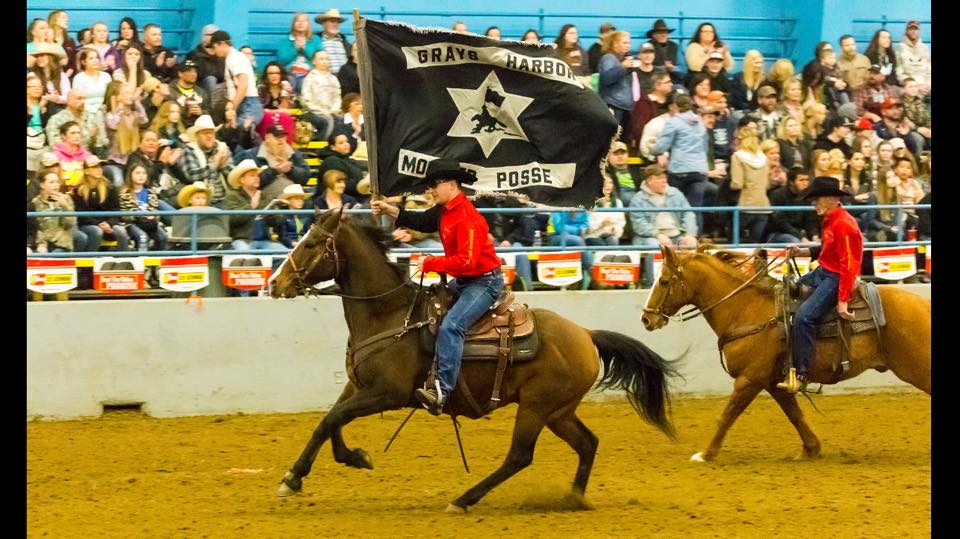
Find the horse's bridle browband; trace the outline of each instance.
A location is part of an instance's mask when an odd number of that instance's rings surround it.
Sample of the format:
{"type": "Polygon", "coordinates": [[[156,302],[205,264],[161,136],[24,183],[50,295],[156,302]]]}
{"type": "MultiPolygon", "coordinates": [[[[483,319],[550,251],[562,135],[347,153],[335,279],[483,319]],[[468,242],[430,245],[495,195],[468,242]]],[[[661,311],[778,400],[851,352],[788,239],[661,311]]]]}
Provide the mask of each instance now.
{"type": "MultiPolygon", "coordinates": [[[[673,319],[676,317],[682,322],[690,320],[706,313],[724,302],[752,283],[759,278],[759,276],[767,274],[771,266],[780,261],[780,257],[775,257],[769,262],[768,262],[762,271],[756,271],[754,275],[745,281],[722,298],[704,309],[699,309],[696,307],[692,307],[677,315],[668,316],[661,311],[661,308],[656,309],[644,308],[643,312],[657,315],[669,319],[673,319]]],[[[670,280],[675,278],[679,280],[681,287],[685,289],[685,283],[681,276],[682,272],[682,266],[678,263],[675,274],[671,275],[670,280]]],[[[751,255],[735,266],[738,267],[748,260],[760,257],[759,253],[751,255]]],[[[668,285],[666,295],[661,303],[661,307],[666,301],[672,289],[668,285]]]]}

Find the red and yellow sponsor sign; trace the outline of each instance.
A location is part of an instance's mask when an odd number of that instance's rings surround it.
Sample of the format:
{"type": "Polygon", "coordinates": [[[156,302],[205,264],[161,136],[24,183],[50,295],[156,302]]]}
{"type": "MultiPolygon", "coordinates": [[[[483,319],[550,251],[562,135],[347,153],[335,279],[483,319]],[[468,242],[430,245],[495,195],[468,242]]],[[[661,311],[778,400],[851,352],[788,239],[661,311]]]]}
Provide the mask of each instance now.
{"type": "Polygon", "coordinates": [[[31,259],[27,258],[27,278],[26,285],[29,290],[45,294],[53,294],[67,291],[77,287],[77,272],[74,259],[31,259]]]}
{"type": "Polygon", "coordinates": [[[583,279],[581,260],[581,254],[578,250],[570,252],[545,252],[539,253],[537,271],[539,281],[547,285],[561,287],[570,285],[583,279]]]}
{"type": "Polygon", "coordinates": [[[897,248],[873,249],[873,264],[874,276],[881,279],[894,281],[901,280],[914,275],[917,273],[916,259],[916,247],[904,247],[897,248]]]}
{"type": "Polygon", "coordinates": [[[208,256],[196,257],[164,258],[160,260],[159,273],[159,284],[161,288],[178,292],[188,292],[198,290],[205,287],[209,284],[208,256]]]}

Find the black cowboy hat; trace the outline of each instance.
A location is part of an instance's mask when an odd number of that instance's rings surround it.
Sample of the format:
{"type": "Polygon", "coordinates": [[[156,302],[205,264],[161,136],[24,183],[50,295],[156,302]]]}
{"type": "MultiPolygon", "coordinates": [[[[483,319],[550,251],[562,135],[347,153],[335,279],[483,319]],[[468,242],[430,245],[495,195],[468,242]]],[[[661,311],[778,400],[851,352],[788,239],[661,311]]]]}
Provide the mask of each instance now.
{"type": "Polygon", "coordinates": [[[852,195],[850,193],[839,188],[839,180],[833,177],[821,176],[817,176],[811,183],[803,199],[808,200],[818,197],[824,196],[837,197],[847,197],[852,195]]]}
{"type": "Polygon", "coordinates": [[[455,180],[462,184],[471,184],[477,181],[476,172],[472,170],[463,169],[458,161],[446,158],[439,158],[430,162],[427,166],[426,173],[424,178],[418,178],[412,183],[415,185],[425,185],[429,186],[432,181],[439,180],[455,180]]]}
{"type": "Polygon", "coordinates": [[[650,39],[652,39],[654,33],[660,31],[666,31],[671,34],[674,30],[674,29],[669,28],[663,19],[657,19],[651,29],[647,31],[646,36],[650,39]]]}

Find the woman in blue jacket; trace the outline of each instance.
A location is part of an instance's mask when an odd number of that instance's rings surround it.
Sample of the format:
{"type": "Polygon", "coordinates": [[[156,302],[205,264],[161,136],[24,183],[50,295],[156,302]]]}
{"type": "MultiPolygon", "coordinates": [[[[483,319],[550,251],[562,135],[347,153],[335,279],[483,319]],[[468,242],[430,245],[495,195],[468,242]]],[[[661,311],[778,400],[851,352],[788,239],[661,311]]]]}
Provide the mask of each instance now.
{"type": "Polygon", "coordinates": [[[604,54],[598,63],[599,87],[598,93],[605,103],[613,110],[614,116],[620,124],[622,129],[619,140],[628,141],[630,136],[630,112],[633,108],[634,98],[632,88],[632,71],[639,66],[639,61],[628,55],[630,46],[630,33],[621,31],[615,31],[602,41],[604,54]]]}
{"type": "Polygon", "coordinates": [[[323,48],[319,36],[313,34],[308,15],[302,12],[295,14],[291,27],[290,34],[283,39],[278,46],[277,59],[285,68],[296,93],[300,93],[302,82],[312,67],[310,62],[314,52],[323,48]]]}

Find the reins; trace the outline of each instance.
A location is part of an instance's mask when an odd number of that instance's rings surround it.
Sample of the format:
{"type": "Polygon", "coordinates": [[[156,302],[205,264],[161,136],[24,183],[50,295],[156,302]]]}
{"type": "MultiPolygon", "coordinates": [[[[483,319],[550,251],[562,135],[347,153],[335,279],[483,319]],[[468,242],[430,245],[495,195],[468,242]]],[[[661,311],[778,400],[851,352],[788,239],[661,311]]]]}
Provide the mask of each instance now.
{"type": "MultiPolygon", "coordinates": [[[[762,275],[766,275],[772,265],[780,261],[780,257],[775,257],[765,265],[762,271],[758,271],[751,277],[719,300],[707,307],[698,311],[698,307],[692,307],[679,314],[680,320],[684,322],[690,320],[706,313],[718,306],[758,279],[762,275]]],[[[759,258],[759,254],[755,254],[741,262],[741,264],[750,259],[759,258]]],[[[682,277],[680,278],[681,285],[683,283],[682,277]]]]}

